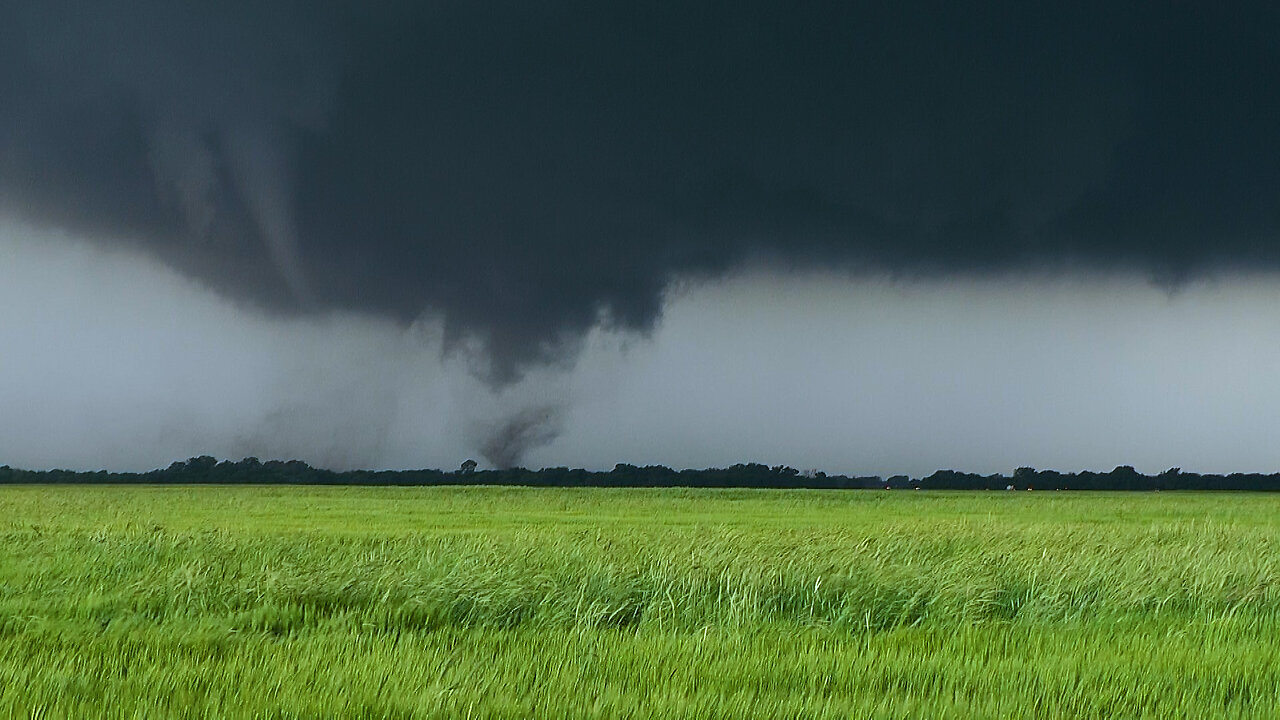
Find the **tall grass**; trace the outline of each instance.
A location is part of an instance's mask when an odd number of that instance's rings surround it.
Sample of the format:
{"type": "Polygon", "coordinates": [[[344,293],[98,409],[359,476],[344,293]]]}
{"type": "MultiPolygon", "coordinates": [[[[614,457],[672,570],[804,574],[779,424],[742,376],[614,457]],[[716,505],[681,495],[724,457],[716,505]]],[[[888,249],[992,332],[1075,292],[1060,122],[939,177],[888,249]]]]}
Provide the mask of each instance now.
{"type": "Polygon", "coordinates": [[[0,715],[147,715],[588,717],[940,717],[1280,716],[1280,652],[1271,640],[1280,628],[1278,501],[1269,496],[754,491],[457,489],[440,488],[0,487],[0,715]]]}

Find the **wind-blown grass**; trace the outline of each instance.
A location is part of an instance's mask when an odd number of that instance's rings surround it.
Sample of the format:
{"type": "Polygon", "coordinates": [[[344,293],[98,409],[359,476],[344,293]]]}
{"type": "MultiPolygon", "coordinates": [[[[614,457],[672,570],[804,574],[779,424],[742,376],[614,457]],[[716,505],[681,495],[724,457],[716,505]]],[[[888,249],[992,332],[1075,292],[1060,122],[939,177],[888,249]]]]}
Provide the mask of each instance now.
{"type": "Polygon", "coordinates": [[[451,488],[0,487],[0,715],[142,716],[603,717],[1153,717],[1280,716],[1280,607],[1277,498],[1259,495],[738,491],[451,488]]]}

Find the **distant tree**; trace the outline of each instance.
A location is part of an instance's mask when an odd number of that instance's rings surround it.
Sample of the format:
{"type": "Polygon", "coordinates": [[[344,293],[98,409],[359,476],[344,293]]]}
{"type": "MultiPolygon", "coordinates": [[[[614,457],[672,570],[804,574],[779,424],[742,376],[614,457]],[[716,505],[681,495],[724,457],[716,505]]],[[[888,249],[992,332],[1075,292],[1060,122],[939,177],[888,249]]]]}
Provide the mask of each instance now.
{"type": "Polygon", "coordinates": [[[1110,485],[1109,489],[1128,490],[1137,489],[1142,486],[1142,480],[1147,478],[1136,471],[1134,466],[1124,465],[1115,467],[1108,475],[1107,481],[1110,485]]]}
{"type": "Polygon", "coordinates": [[[201,456],[188,459],[186,463],[186,472],[196,474],[206,474],[214,468],[218,462],[216,458],[206,455],[201,456]]]}

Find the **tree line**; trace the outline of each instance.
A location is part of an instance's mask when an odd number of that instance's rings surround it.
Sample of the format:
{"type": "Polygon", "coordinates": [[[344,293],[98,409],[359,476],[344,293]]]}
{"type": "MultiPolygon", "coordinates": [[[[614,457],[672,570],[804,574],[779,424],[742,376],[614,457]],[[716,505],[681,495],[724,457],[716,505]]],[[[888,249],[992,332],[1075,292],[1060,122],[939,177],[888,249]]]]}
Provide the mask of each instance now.
{"type": "Polygon", "coordinates": [[[0,484],[260,484],[436,486],[451,485],[561,487],[669,487],[718,488],[1026,490],[1110,490],[1133,491],[1180,490],[1280,491],[1280,473],[1200,474],[1173,468],[1155,475],[1142,474],[1130,466],[1120,466],[1108,472],[1085,471],[1066,473],[1022,467],[1009,474],[982,475],[943,469],[921,479],[908,476],[850,476],[753,463],[737,464],[724,468],[675,470],[661,465],[642,466],[618,463],[611,472],[556,467],[533,470],[520,467],[497,470],[476,470],[470,461],[457,471],[431,469],[390,471],[356,470],[342,472],[312,467],[303,461],[261,461],[254,457],[232,462],[203,456],[172,463],[169,467],[141,473],[127,472],[51,470],[37,471],[0,466],[0,484]]]}

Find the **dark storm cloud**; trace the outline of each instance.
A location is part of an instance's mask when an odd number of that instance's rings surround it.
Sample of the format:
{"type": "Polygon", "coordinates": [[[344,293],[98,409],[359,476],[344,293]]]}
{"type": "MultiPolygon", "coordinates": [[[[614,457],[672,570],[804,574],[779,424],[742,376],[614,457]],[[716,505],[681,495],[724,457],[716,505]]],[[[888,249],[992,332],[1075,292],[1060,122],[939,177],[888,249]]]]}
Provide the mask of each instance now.
{"type": "Polygon", "coordinates": [[[1006,4],[717,3],[435,3],[229,2],[200,4],[4,0],[0,34],[0,199],[6,212],[110,241],[141,244],[171,264],[234,296],[288,312],[347,307],[405,319],[441,312],[449,339],[477,338],[490,350],[492,377],[508,377],[521,365],[555,357],[601,319],[625,328],[648,328],[659,312],[661,291],[674,274],[715,274],[748,258],[915,274],[992,272],[1030,267],[1129,267],[1169,281],[1222,268],[1280,265],[1280,23],[1273,5],[1157,4],[1133,10],[1109,4],[1006,4]]]}

